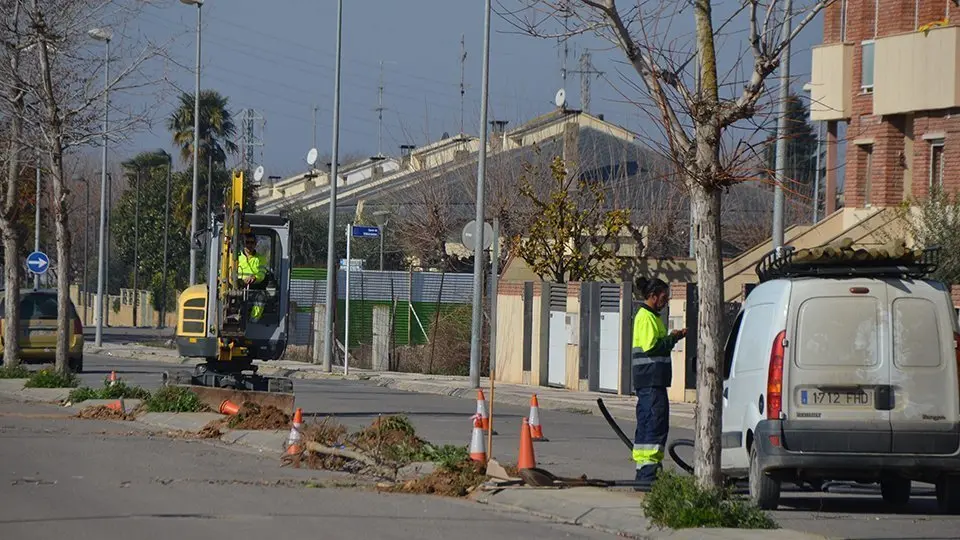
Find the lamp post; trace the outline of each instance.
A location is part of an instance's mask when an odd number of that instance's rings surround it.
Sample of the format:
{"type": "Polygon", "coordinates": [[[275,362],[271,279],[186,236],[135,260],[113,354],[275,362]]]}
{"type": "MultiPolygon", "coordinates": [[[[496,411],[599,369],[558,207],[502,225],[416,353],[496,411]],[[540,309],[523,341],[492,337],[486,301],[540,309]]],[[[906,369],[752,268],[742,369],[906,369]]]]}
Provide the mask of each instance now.
{"type": "Polygon", "coordinates": [[[333,120],[332,154],[330,174],[330,185],[328,225],[328,244],[326,294],[326,315],[324,323],[324,349],[322,359],[323,370],[328,372],[332,371],[332,358],[335,345],[334,327],[333,323],[336,301],[334,294],[334,284],[336,277],[336,262],[335,243],[337,188],[339,151],[339,131],[341,67],[342,24],[343,0],[338,0],[337,17],[333,120]]]}
{"type": "Polygon", "coordinates": [[[96,323],[95,344],[98,348],[102,346],[102,339],[104,304],[103,299],[105,275],[106,227],[107,181],[107,168],[109,92],[109,46],[113,34],[108,30],[95,27],[87,33],[92,39],[105,42],[104,97],[103,140],[101,171],[101,186],[98,262],[98,279],[95,315],[96,323]]]}
{"type": "MultiPolygon", "coordinates": [[[[41,161],[38,154],[36,166],[36,182],[35,205],[35,235],[34,252],[40,252],[40,218],[41,214],[40,210],[41,206],[41,161]]],[[[40,279],[40,273],[34,273],[34,288],[35,290],[39,289],[40,279]]]]}
{"type": "Polygon", "coordinates": [[[162,279],[160,306],[160,320],[158,328],[165,328],[167,297],[167,278],[168,256],[169,220],[169,215],[171,188],[172,164],[172,156],[162,149],[157,149],[156,154],[167,157],[167,169],[164,220],[162,279]]]}
{"type": "Polygon", "coordinates": [[[83,296],[83,324],[87,325],[88,306],[89,302],[88,295],[88,275],[87,277],[89,262],[88,247],[89,225],[90,191],[89,181],[84,177],[76,176],[74,182],[83,183],[85,187],[84,227],[83,244],[83,257],[84,261],[82,278],[83,282],[82,292],[83,296]]]}
{"type": "Polygon", "coordinates": [[[139,291],[138,287],[139,265],[139,217],[140,195],[141,173],[141,168],[138,162],[136,166],[135,189],[135,222],[134,231],[135,235],[134,246],[133,285],[133,326],[135,329],[138,325],[138,309],[139,291]]]}
{"type": "Polygon", "coordinates": [[[192,244],[197,231],[198,182],[199,131],[200,101],[200,76],[201,54],[201,29],[203,0],[180,0],[184,5],[197,5],[197,37],[195,79],[195,94],[193,148],[192,208],[191,213],[191,227],[189,241],[190,245],[189,264],[189,282],[191,286],[196,284],[197,253],[192,244]]]}

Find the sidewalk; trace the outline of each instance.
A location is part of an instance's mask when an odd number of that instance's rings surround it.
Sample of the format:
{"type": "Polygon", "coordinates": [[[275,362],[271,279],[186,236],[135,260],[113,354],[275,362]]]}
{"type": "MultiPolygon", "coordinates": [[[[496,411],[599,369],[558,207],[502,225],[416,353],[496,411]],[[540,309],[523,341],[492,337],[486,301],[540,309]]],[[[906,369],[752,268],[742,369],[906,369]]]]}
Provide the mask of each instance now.
{"type": "MultiPolygon", "coordinates": [[[[419,393],[436,394],[472,400],[476,400],[476,390],[472,388],[467,377],[448,376],[393,372],[379,372],[351,368],[349,375],[344,377],[342,367],[335,366],[332,373],[325,372],[320,365],[288,360],[257,362],[260,374],[286,377],[296,379],[331,379],[368,380],[382,387],[419,393]]],[[[531,395],[537,394],[540,407],[544,409],[600,415],[596,399],[601,398],[612,416],[625,420],[635,420],[635,397],[593,392],[575,392],[565,389],[515,384],[496,383],[494,399],[496,403],[520,406],[529,406],[531,395]]],[[[84,351],[88,354],[96,354],[126,359],[190,365],[193,361],[183,362],[176,350],[132,344],[105,344],[98,349],[87,343],[84,351]]],[[[671,425],[683,428],[694,429],[694,404],[671,402],[671,425]]],[[[482,377],[481,384],[489,399],[490,380],[482,377]]]]}

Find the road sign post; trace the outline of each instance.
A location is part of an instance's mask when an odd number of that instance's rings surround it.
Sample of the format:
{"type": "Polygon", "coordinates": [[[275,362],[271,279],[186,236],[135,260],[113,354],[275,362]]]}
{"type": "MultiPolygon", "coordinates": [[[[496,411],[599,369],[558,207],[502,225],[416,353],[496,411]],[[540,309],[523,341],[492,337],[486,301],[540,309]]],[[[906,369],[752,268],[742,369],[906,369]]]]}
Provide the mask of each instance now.
{"type": "Polygon", "coordinates": [[[40,276],[46,273],[49,267],[49,257],[44,253],[39,251],[35,251],[27,257],[26,261],[28,268],[37,278],[35,281],[35,288],[39,288],[39,276],[40,276]]]}
{"type": "Polygon", "coordinates": [[[350,287],[352,263],[351,252],[352,238],[378,238],[382,235],[379,227],[373,226],[369,226],[355,225],[351,223],[347,225],[346,231],[346,273],[345,306],[344,343],[344,374],[347,375],[349,371],[349,334],[350,312],[350,287]]]}

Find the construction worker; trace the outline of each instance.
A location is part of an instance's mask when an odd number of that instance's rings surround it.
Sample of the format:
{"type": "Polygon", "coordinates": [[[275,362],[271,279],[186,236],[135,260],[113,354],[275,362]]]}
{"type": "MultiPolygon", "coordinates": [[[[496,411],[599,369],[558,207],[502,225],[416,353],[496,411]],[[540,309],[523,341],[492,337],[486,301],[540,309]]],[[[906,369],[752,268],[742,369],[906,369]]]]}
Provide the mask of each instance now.
{"type": "Polygon", "coordinates": [[[686,336],[686,329],[676,330],[668,335],[666,328],[659,314],[666,307],[669,300],[669,287],[663,280],[640,277],[635,280],[636,294],[643,299],[634,320],[632,343],[632,375],[635,392],[637,396],[636,415],[637,422],[632,456],[636,464],[636,481],[652,483],[661,467],[669,429],[669,405],[667,389],[671,384],[672,377],[671,352],[678,341],[686,336]]]}
{"type": "MultiPolygon", "coordinates": [[[[256,235],[248,234],[244,238],[244,249],[238,259],[238,278],[250,289],[262,289],[265,284],[267,260],[265,256],[256,252],[257,242],[256,235]]],[[[257,322],[264,312],[264,301],[258,294],[253,300],[250,312],[250,321],[257,322]]]]}

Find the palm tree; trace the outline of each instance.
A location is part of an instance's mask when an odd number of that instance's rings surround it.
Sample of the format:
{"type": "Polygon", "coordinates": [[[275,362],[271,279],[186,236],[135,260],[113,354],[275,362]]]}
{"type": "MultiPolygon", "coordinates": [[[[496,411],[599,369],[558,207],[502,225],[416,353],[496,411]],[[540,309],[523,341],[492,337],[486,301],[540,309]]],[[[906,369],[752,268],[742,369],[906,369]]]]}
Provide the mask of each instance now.
{"type": "MultiPolygon", "coordinates": [[[[228,98],[213,90],[201,90],[200,95],[200,116],[199,129],[200,149],[199,160],[202,164],[210,157],[215,164],[225,165],[227,153],[237,153],[237,146],[232,140],[236,133],[236,128],[231,113],[227,108],[228,98]]],[[[167,128],[173,133],[173,141],[181,150],[181,158],[186,162],[191,161],[193,156],[194,126],[194,93],[181,93],[180,104],[167,119],[167,128]]]]}

